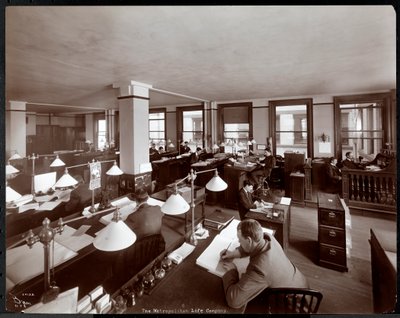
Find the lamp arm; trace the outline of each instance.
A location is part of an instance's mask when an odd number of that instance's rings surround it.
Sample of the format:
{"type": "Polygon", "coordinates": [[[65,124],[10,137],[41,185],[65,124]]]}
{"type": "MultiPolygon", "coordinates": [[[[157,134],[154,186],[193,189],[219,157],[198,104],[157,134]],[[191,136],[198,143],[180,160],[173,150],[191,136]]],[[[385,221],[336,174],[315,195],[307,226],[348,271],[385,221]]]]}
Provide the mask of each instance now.
{"type": "Polygon", "coordinates": [[[217,171],[217,168],[213,168],[213,169],[204,170],[200,171],[196,171],[196,174],[200,174],[213,171],[217,171]]]}
{"type": "MultiPolygon", "coordinates": [[[[68,169],[75,168],[85,166],[87,166],[91,163],[87,162],[89,163],[85,163],[71,166],[66,167],[64,167],[68,169]]],[[[101,163],[115,162],[117,160],[107,160],[103,161],[95,161],[101,163]]]]}

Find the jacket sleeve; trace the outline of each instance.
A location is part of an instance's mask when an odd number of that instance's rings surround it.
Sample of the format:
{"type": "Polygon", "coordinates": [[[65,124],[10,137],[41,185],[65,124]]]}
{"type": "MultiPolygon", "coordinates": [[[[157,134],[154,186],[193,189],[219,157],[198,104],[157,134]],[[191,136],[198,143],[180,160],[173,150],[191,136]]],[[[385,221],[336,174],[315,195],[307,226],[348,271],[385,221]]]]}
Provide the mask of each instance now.
{"type": "Polygon", "coordinates": [[[256,296],[269,285],[267,279],[264,275],[261,269],[257,268],[257,264],[249,264],[249,265],[246,271],[241,277],[240,280],[237,270],[233,269],[225,273],[223,277],[223,284],[226,300],[228,305],[232,308],[239,308],[245,305],[252,299],[256,296]]]}

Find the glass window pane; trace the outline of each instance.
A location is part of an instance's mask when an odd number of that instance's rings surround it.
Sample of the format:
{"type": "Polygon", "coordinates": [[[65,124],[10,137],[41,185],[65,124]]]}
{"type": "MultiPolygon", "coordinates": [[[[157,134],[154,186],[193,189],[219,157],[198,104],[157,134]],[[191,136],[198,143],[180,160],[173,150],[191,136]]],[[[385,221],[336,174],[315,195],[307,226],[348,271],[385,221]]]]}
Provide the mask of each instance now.
{"type": "Polygon", "coordinates": [[[249,124],[247,123],[233,123],[229,124],[224,124],[224,131],[249,131],[249,124]]]}
{"type": "Polygon", "coordinates": [[[106,131],[106,120],[98,120],[98,129],[99,133],[101,131],[106,131]]]}
{"type": "Polygon", "coordinates": [[[283,156],[285,151],[292,151],[294,152],[305,153],[307,157],[307,135],[306,135],[304,140],[301,135],[305,133],[283,132],[277,132],[276,136],[276,140],[277,154],[283,156]]]}
{"type": "Polygon", "coordinates": [[[183,130],[186,131],[202,131],[203,129],[203,124],[202,111],[200,110],[198,111],[184,111],[183,114],[183,130]]]}
{"type": "Polygon", "coordinates": [[[154,131],[159,130],[157,131],[162,131],[166,130],[164,128],[165,122],[160,120],[150,120],[149,123],[149,130],[154,131]]]}

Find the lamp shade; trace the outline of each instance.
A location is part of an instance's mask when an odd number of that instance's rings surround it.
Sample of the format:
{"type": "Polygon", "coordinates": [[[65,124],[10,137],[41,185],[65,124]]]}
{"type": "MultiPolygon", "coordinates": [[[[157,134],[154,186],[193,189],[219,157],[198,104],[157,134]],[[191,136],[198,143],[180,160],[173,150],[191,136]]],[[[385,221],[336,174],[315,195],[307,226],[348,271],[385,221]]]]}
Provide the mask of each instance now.
{"type": "Polygon", "coordinates": [[[171,194],[164,204],[161,207],[161,211],[166,214],[169,215],[175,215],[182,214],[188,211],[190,207],[188,203],[186,201],[181,195],[177,193],[178,194],[171,194]]]}
{"type": "Polygon", "coordinates": [[[59,157],[59,155],[57,155],[55,160],[50,164],[50,167],[56,167],[65,166],[65,164],[59,157]]]}
{"type": "Polygon", "coordinates": [[[104,251],[116,251],[124,249],[132,245],[136,241],[137,237],[135,233],[121,220],[110,222],[96,237],[93,242],[96,249],[104,251]]]}
{"type": "Polygon", "coordinates": [[[251,146],[252,144],[251,140],[250,142],[249,140],[247,143],[248,146],[251,146]]]}
{"type": "Polygon", "coordinates": [[[20,171],[11,165],[9,164],[7,164],[6,167],[6,175],[15,174],[13,173],[17,173],[20,171]]]}
{"type": "Polygon", "coordinates": [[[123,172],[118,166],[115,160],[113,166],[105,173],[108,175],[115,176],[124,174],[123,173],[123,172]]]}
{"type": "Polygon", "coordinates": [[[6,188],[6,203],[14,201],[22,197],[21,196],[21,195],[10,187],[8,185],[6,188]]]}
{"type": "Polygon", "coordinates": [[[252,144],[256,144],[256,140],[254,139],[252,139],[251,142],[252,144]]]}
{"type": "Polygon", "coordinates": [[[14,160],[23,158],[17,153],[15,153],[8,159],[10,160],[14,160]]]}
{"type": "Polygon", "coordinates": [[[206,185],[206,189],[210,191],[217,192],[227,189],[227,183],[221,178],[219,176],[217,172],[217,170],[215,174],[213,177],[206,185]]]}
{"type": "Polygon", "coordinates": [[[56,188],[64,188],[76,185],[77,183],[78,185],[78,181],[71,176],[69,174],[67,169],[65,169],[65,172],[63,176],[58,180],[54,186],[56,188]]]}
{"type": "Polygon", "coordinates": [[[213,147],[214,150],[218,150],[219,148],[220,147],[216,144],[214,144],[213,147]]]}

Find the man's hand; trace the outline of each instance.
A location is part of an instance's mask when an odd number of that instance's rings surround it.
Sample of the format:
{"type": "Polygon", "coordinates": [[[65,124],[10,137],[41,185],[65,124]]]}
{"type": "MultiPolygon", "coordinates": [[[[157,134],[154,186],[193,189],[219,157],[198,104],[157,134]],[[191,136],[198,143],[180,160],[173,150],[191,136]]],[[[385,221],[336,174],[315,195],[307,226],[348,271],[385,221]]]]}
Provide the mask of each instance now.
{"type": "Polygon", "coordinates": [[[234,258],[234,251],[230,251],[226,249],[225,249],[221,251],[220,256],[221,260],[229,260],[234,258]]]}
{"type": "Polygon", "coordinates": [[[231,270],[232,269],[236,269],[237,271],[236,264],[234,262],[230,261],[223,261],[222,264],[223,268],[227,271],[231,270]]]}

